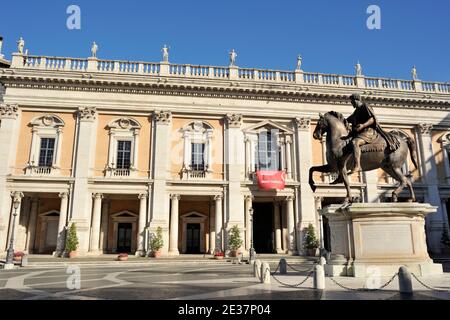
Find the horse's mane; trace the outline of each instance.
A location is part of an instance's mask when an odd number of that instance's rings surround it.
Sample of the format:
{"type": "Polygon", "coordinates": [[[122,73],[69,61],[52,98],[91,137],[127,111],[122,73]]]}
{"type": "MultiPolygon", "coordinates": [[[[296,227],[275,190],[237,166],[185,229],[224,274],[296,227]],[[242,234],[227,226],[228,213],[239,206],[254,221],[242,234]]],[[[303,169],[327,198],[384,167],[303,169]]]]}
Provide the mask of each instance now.
{"type": "Polygon", "coordinates": [[[327,113],[336,118],[344,124],[345,128],[349,129],[349,125],[346,118],[344,117],[342,113],[334,111],[331,111],[327,113]]]}

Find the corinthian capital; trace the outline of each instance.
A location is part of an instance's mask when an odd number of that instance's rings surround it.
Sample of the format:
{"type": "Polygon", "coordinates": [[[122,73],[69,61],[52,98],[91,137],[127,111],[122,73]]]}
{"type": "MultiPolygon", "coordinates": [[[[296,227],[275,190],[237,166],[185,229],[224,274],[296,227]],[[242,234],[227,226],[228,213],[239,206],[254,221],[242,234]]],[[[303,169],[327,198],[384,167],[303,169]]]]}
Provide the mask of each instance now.
{"type": "Polygon", "coordinates": [[[167,111],[154,111],[153,116],[157,124],[161,124],[166,125],[170,124],[172,119],[172,114],[171,112],[166,110],[167,111]]]}
{"type": "Polygon", "coordinates": [[[17,119],[18,115],[18,109],[19,111],[18,105],[14,104],[0,104],[0,118],[3,119],[17,119]]]}
{"type": "Polygon", "coordinates": [[[96,119],[97,115],[97,111],[95,107],[79,107],[78,112],[78,116],[81,121],[93,121],[96,119]]]}
{"type": "Polygon", "coordinates": [[[421,123],[417,125],[417,129],[420,134],[431,134],[431,132],[433,128],[433,124],[429,123],[421,123]]]}
{"type": "Polygon", "coordinates": [[[295,123],[296,123],[299,130],[308,130],[310,129],[311,119],[308,117],[296,117],[295,119],[295,123]]]}
{"type": "Polygon", "coordinates": [[[240,128],[242,124],[242,120],[243,120],[242,114],[228,114],[226,115],[226,119],[229,128],[240,128]]]}

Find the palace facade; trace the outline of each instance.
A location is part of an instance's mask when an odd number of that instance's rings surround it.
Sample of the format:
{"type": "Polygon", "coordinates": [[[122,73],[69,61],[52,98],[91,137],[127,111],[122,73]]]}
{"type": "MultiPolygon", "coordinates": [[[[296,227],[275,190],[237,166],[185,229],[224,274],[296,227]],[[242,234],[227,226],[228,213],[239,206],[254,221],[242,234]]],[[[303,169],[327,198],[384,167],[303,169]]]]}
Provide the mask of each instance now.
{"type": "MultiPolygon", "coordinates": [[[[427,218],[426,228],[429,251],[442,252],[442,236],[449,227],[450,169],[450,84],[419,81],[364,77],[359,66],[356,75],[340,75],[305,72],[299,67],[294,71],[284,71],[242,68],[235,66],[234,59],[228,67],[186,65],[170,63],[167,54],[161,63],[118,61],[91,58],[65,58],[25,55],[20,52],[12,55],[11,65],[4,64],[0,70],[1,95],[0,154],[0,252],[4,253],[14,233],[14,248],[32,253],[61,253],[64,249],[65,230],[72,223],[76,223],[80,254],[127,252],[142,254],[148,252],[150,238],[158,227],[162,227],[164,243],[163,254],[204,253],[227,249],[227,236],[230,228],[237,224],[244,240],[243,250],[250,249],[252,236],[256,253],[278,253],[303,254],[303,230],[312,223],[325,248],[329,247],[330,236],[326,221],[317,212],[322,206],[342,202],[345,192],[343,185],[330,185],[334,175],[314,175],[318,189],[313,193],[308,183],[308,171],[311,166],[325,164],[326,140],[314,140],[312,134],[320,114],[333,110],[348,116],[353,110],[348,97],[353,93],[360,93],[373,108],[384,128],[413,138],[420,165],[415,169],[410,159],[403,169],[413,181],[418,200],[431,203],[439,209],[427,218]],[[256,174],[257,170],[276,170],[285,172],[285,188],[278,190],[263,190],[258,187],[256,174]],[[12,202],[20,202],[16,209],[12,202]]],[[[379,170],[352,175],[352,192],[362,200],[370,202],[389,201],[395,182],[379,170]]],[[[409,194],[406,188],[400,196],[406,200],[409,194]]]]}

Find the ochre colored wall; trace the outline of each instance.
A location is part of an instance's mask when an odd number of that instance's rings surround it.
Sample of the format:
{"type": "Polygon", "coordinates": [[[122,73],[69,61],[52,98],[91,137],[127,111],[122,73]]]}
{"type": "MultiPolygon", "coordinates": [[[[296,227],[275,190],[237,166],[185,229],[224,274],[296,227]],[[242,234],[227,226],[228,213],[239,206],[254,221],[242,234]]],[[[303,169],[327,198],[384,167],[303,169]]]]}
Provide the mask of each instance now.
{"type": "Polygon", "coordinates": [[[63,128],[62,139],[62,146],[60,161],[61,170],[60,171],[61,175],[66,176],[70,176],[72,165],[73,146],[74,142],[75,126],[76,122],[72,113],[52,113],[34,112],[22,111],[21,121],[17,151],[15,168],[14,173],[17,174],[23,174],[27,163],[28,163],[31,147],[32,133],[29,124],[34,118],[48,114],[52,114],[58,116],[64,121],[65,125],[63,128]]]}
{"type": "MultiPolygon", "coordinates": [[[[184,148],[181,130],[184,126],[199,119],[194,119],[172,118],[171,147],[171,156],[170,154],[171,161],[170,172],[172,177],[176,179],[180,179],[180,173],[182,169],[184,148]]],[[[205,121],[213,127],[212,146],[212,161],[213,179],[223,179],[223,128],[222,121],[218,120],[207,120],[205,121]]]]}
{"type": "MultiPolygon", "coordinates": [[[[103,176],[108,162],[109,144],[109,130],[107,127],[108,123],[121,117],[117,115],[99,115],[98,119],[97,140],[96,145],[95,166],[94,171],[95,176],[103,176]]],[[[151,124],[148,117],[142,116],[132,116],[134,120],[138,121],[141,126],[139,137],[138,150],[138,158],[136,166],[138,170],[138,176],[143,177],[147,177],[150,163],[150,154],[151,124]]]]}

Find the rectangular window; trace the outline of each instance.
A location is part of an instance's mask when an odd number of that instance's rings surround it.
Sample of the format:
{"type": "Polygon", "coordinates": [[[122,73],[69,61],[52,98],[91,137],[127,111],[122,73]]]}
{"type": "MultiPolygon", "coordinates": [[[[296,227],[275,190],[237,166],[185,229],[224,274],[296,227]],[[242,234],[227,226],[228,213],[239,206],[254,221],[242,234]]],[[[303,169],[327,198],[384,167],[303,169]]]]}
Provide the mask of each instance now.
{"type": "Polygon", "coordinates": [[[128,169],[130,168],[131,160],[131,141],[117,141],[117,169],[128,169]]]}
{"type": "Polygon", "coordinates": [[[51,167],[53,164],[53,160],[55,144],[55,138],[41,138],[40,150],[39,157],[39,164],[38,162],[39,167],[51,167]]]}
{"type": "Polygon", "coordinates": [[[192,146],[191,150],[191,166],[192,170],[200,171],[204,171],[205,167],[204,157],[205,145],[204,143],[192,143],[191,146],[192,146]]]}
{"type": "Polygon", "coordinates": [[[280,155],[276,141],[276,136],[269,131],[258,134],[257,161],[257,170],[279,170],[279,163],[280,163],[279,159],[280,155]]]}

